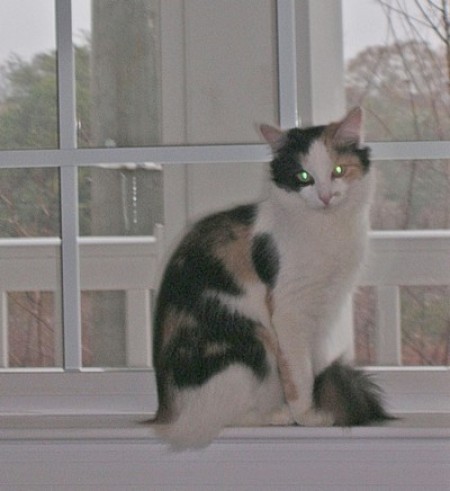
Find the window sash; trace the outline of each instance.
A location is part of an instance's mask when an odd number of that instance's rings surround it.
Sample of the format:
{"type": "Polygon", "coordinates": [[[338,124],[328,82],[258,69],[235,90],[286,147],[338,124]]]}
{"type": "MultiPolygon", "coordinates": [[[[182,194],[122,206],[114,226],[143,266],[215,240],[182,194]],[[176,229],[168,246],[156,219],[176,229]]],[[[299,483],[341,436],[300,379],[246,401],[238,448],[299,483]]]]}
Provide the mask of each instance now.
{"type": "MultiPolygon", "coordinates": [[[[0,406],[0,410],[26,411],[29,402],[29,410],[62,411],[139,412],[156,409],[156,391],[152,381],[149,385],[149,371],[127,369],[123,372],[111,370],[84,370],[81,365],[80,279],[79,275],[77,171],[79,167],[132,162],[153,162],[174,165],[190,163],[255,162],[266,162],[269,154],[268,146],[260,144],[172,146],[129,148],[77,149],[75,121],[74,71],[71,30],[71,0],[55,0],[58,60],[58,95],[60,147],[54,150],[25,150],[0,152],[0,168],[49,166],[61,168],[62,222],[62,292],[64,335],[64,369],[46,370],[38,369],[11,370],[0,375],[3,394],[10,394],[0,406]]],[[[338,78],[342,68],[335,62],[340,58],[328,48],[324,49],[323,29],[315,30],[313,26],[324,13],[319,2],[310,0],[277,0],[280,125],[284,128],[297,125],[299,118],[299,107],[303,124],[320,123],[322,118],[330,119],[330,112],[341,113],[340,101],[334,102],[313,87],[320,87],[320,69],[312,62],[328,57],[338,78]]],[[[438,410],[449,409],[450,395],[441,387],[450,387],[450,370],[421,368],[377,368],[372,370],[381,377],[396,410],[432,406],[438,410]],[[398,397],[407,391],[408,396],[398,397]]],[[[424,160],[449,158],[450,152],[450,141],[427,142],[371,142],[373,160],[424,160]]],[[[333,20],[337,28],[331,35],[338,35],[341,23],[340,15],[334,15],[333,20]]],[[[396,241],[403,232],[393,232],[386,240],[396,241]]],[[[335,13],[340,14],[340,5],[335,3],[335,13]]],[[[339,52],[339,43],[334,43],[339,52]]]]}

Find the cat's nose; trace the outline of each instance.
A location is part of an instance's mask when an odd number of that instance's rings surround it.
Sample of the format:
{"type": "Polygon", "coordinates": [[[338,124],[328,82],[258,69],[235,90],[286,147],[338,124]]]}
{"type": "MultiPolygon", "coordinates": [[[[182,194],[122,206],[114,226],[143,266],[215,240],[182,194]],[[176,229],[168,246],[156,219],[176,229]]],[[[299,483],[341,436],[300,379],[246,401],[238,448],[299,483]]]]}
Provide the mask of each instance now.
{"type": "Polygon", "coordinates": [[[325,206],[327,206],[329,205],[332,198],[332,195],[329,193],[321,193],[320,195],[319,193],[319,198],[325,206]]]}

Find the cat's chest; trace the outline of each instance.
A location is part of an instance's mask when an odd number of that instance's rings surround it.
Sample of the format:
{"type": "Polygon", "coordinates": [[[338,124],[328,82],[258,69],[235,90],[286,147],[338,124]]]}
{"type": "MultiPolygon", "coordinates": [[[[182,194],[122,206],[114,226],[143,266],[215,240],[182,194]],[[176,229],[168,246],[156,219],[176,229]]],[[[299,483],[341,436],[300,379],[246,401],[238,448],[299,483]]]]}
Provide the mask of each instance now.
{"type": "Polygon", "coordinates": [[[302,223],[288,227],[280,227],[276,235],[276,241],[280,257],[280,273],[282,277],[299,276],[313,278],[327,277],[337,274],[353,274],[355,269],[359,266],[364,255],[366,239],[366,232],[364,227],[353,224],[353,226],[341,226],[330,221],[324,221],[316,223],[302,223]]]}

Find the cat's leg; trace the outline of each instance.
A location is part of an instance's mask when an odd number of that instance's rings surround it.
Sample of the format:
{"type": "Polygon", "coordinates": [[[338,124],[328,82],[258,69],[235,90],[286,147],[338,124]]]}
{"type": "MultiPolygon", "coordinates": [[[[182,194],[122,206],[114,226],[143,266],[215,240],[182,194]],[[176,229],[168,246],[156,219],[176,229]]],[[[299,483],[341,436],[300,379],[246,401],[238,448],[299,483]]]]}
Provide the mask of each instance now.
{"type": "Polygon", "coordinates": [[[297,424],[304,426],[330,426],[334,424],[334,417],[329,413],[318,410],[314,407],[313,398],[314,374],[312,357],[314,353],[312,339],[314,332],[314,320],[304,315],[290,313],[284,314],[274,311],[273,321],[278,338],[279,346],[278,366],[286,401],[291,413],[292,417],[297,424]]]}
{"type": "Polygon", "coordinates": [[[234,426],[286,426],[296,424],[292,416],[289,406],[286,404],[283,385],[281,381],[277,364],[278,362],[278,357],[271,357],[268,352],[268,363],[270,367],[269,372],[263,380],[258,380],[258,386],[255,385],[255,389],[252,395],[253,406],[249,412],[243,415],[235,422],[234,426]]]}

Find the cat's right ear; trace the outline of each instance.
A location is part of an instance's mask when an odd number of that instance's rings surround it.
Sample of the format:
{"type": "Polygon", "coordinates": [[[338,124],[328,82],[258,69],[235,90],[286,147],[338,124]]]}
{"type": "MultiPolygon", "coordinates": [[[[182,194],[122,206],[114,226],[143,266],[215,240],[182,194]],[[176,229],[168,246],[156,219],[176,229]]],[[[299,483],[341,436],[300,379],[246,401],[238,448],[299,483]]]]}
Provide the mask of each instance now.
{"type": "Polygon", "coordinates": [[[260,124],[259,128],[262,135],[266,141],[271,147],[274,152],[276,152],[285,144],[286,140],[286,132],[285,132],[279,128],[270,125],[264,124],[260,124]]]}

